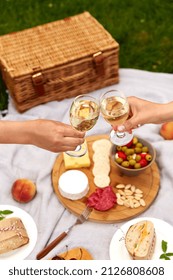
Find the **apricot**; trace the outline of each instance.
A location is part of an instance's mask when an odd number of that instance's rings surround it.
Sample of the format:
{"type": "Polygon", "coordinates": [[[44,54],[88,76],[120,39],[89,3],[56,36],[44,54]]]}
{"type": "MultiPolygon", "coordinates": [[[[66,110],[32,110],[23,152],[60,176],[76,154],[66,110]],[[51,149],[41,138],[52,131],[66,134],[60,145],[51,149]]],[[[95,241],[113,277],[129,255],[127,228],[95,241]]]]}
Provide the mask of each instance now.
{"type": "Polygon", "coordinates": [[[162,125],[160,129],[160,134],[164,139],[168,140],[172,140],[173,138],[173,122],[167,122],[163,124],[162,125]]]}
{"type": "Polygon", "coordinates": [[[23,178],[17,180],[13,183],[11,191],[13,198],[17,201],[21,203],[26,203],[32,200],[36,194],[36,185],[30,180],[23,178]]]}

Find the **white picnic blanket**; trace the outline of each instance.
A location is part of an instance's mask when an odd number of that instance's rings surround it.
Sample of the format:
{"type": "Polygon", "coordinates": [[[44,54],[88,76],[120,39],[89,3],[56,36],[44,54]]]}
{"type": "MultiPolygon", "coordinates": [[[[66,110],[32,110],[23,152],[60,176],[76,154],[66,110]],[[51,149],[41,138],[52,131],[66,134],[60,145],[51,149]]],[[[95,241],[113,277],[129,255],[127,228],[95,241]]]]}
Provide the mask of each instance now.
{"type": "MultiPolygon", "coordinates": [[[[37,254],[47,243],[51,241],[75,221],[76,217],[63,207],[59,201],[53,190],[51,179],[51,171],[57,154],[29,145],[10,145],[0,144],[0,205],[5,204],[19,207],[29,213],[33,218],[37,226],[38,232],[38,239],[35,247],[27,259],[34,260],[37,254]],[[35,180],[37,187],[37,195],[32,201],[26,204],[21,204],[14,201],[11,195],[11,187],[14,180],[21,177],[26,177],[35,180]]],[[[159,134],[160,125],[155,125],[149,124],[139,128],[134,132],[140,136],[151,142],[156,149],[159,168],[161,177],[159,194],[151,206],[140,216],[153,217],[161,219],[173,225],[173,145],[173,141],[165,141],[159,134]]],[[[173,74],[157,73],[131,69],[120,69],[120,83],[107,88],[115,88],[123,90],[127,96],[133,95],[139,97],[158,102],[163,103],[173,100],[173,74]]],[[[67,237],[48,254],[45,258],[49,258],[54,255],[66,250],[66,244],[69,249],[80,246],[87,248],[96,260],[109,260],[109,246],[112,238],[117,229],[122,224],[104,224],[87,221],[84,224],[75,226],[67,237]]],[[[69,107],[73,99],[68,99],[58,102],[50,102],[46,104],[35,107],[22,114],[18,113],[14,107],[10,98],[8,115],[3,119],[20,120],[43,118],[52,119],[68,123],[69,107]]],[[[110,129],[109,125],[100,118],[98,122],[93,129],[86,133],[87,135],[102,134],[109,133],[110,129]]],[[[90,94],[98,98],[106,89],[104,88],[91,93],[90,94]]]]}

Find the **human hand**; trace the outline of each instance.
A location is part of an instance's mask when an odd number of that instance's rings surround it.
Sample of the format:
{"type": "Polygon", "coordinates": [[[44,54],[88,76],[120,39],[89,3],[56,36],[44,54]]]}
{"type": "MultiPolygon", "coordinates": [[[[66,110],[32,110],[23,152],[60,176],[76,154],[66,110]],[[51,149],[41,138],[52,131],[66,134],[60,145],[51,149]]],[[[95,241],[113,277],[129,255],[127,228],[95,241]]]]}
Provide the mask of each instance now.
{"type": "Polygon", "coordinates": [[[116,126],[113,127],[114,130],[125,131],[127,131],[131,133],[132,129],[138,128],[140,126],[144,124],[150,123],[154,123],[157,124],[162,122],[162,119],[160,113],[160,107],[164,105],[152,102],[146,100],[131,96],[132,97],[128,97],[128,100],[130,108],[129,117],[120,127],[116,126]]]}
{"type": "Polygon", "coordinates": [[[32,126],[32,129],[30,129],[31,133],[29,138],[30,140],[30,144],[34,145],[47,150],[54,152],[63,152],[69,150],[75,150],[76,147],[84,142],[85,133],[75,130],[72,126],[56,121],[41,119],[38,120],[30,121],[30,125],[32,126]]]}

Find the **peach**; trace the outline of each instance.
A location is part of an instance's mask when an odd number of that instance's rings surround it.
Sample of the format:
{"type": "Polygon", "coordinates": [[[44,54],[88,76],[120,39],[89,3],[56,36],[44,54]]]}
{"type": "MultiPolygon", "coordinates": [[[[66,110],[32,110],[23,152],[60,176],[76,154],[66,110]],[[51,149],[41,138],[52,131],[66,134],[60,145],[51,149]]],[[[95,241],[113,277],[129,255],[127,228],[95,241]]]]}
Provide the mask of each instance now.
{"type": "Polygon", "coordinates": [[[17,201],[21,203],[26,203],[32,200],[36,194],[36,185],[30,180],[23,178],[17,180],[13,183],[11,191],[13,198],[17,201]]]}
{"type": "Polygon", "coordinates": [[[167,122],[163,124],[162,125],[160,129],[160,134],[164,139],[168,140],[172,140],[173,138],[173,122],[167,122]]]}

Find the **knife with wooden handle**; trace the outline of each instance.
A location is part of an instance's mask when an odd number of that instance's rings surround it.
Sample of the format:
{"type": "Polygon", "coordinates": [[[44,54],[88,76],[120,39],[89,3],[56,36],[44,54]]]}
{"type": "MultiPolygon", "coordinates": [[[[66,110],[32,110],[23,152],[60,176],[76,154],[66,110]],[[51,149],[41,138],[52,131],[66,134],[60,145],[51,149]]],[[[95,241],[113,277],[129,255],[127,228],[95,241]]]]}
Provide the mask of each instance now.
{"type": "Polygon", "coordinates": [[[39,260],[41,259],[49,253],[60,241],[66,237],[69,230],[66,231],[61,234],[55,239],[47,246],[41,251],[37,254],[36,259],[39,260]]]}

